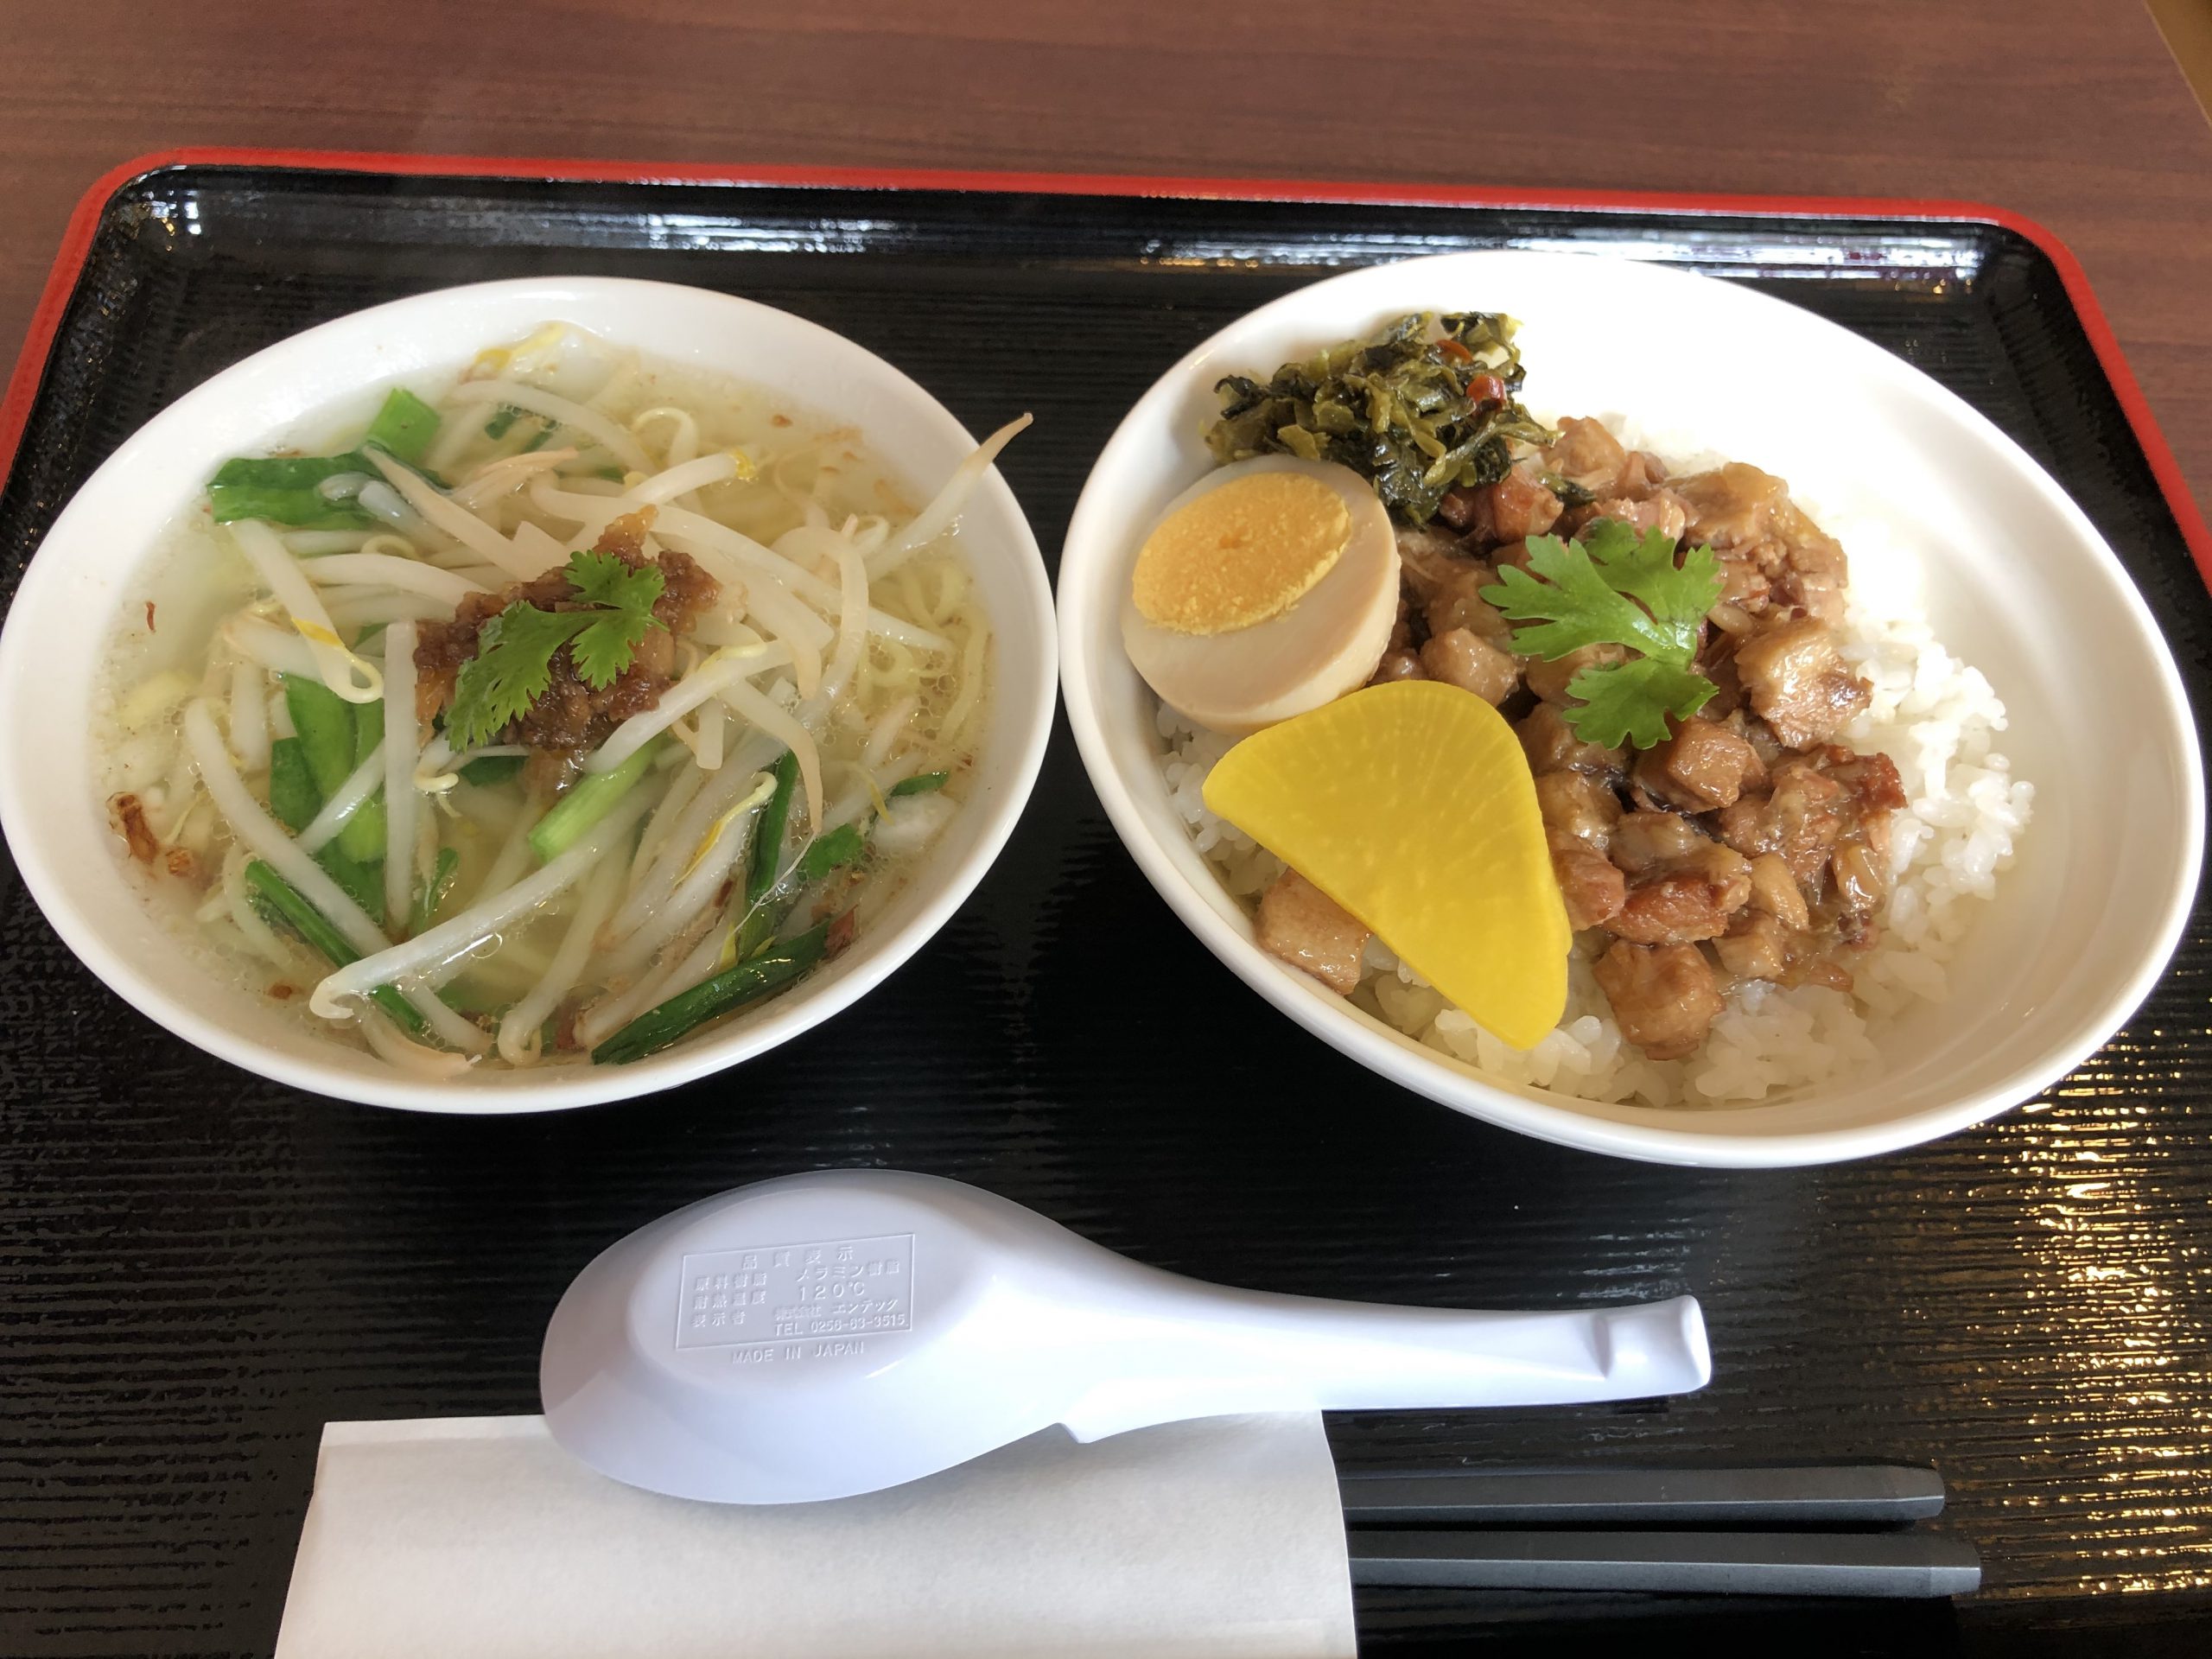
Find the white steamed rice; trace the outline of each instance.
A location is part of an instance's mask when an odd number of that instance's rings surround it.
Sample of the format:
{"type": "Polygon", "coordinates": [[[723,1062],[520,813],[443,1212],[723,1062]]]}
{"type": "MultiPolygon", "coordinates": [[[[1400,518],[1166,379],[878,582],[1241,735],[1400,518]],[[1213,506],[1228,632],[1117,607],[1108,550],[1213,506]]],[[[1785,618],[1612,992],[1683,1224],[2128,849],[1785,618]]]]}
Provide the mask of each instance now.
{"type": "MultiPolygon", "coordinates": [[[[1892,819],[1894,888],[1878,946],[1853,968],[1853,992],[1749,982],[1732,990],[1702,1050],[1684,1061],[1654,1062],[1624,1042],[1591,971],[1590,934],[1579,942],[1570,968],[1567,1006],[1560,1025],[1529,1052],[1515,1051],[1447,1001],[1377,939],[1371,939],[1357,1003],[1422,1043],[1503,1079],[1588,1100],[1696,1107],[1763,1102],[1879,1065],[1873,1033],[1913,1001],[1946,1000],[1948,963],[1974,922],[1975,902],[1991,898],[2031,815],[2034,785],[2012,777],[2007,758],[1991,746],[2006,723],[2005,707],[1980,671],[1956,658],[1934,639],[1910,580],[1897,580],[1908,567],[1878,523],[1833,527],[1853,561],[1850,609],[1842,632],[1845,655],[1872,687],[1872,706],[1841,734],[1857,750],[1886,752],[1897,766],[1909,804],[1892,819]]],[[[1282,868],[1281,861],[1203,805],[1204,779],[1232,741],[1160,708],[1163,778],[1198,846],[1236,895],[1254,903],[1282,868]]]]}

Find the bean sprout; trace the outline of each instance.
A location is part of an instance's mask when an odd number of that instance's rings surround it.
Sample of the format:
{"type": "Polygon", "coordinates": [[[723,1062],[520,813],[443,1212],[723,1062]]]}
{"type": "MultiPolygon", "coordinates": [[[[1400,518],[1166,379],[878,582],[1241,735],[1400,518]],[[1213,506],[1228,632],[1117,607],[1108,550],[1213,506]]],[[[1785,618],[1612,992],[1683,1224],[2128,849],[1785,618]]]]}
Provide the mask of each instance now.
{"type": "Polygon", "coordinates": [[[396,557],[380,553],[334,554],[318,558],[305,568],[310,582],[325,588],[333,584],[374,584],[428,597],[442,602],[448,613],[469,594],[485,591],[483,585],[456,574],[413,559],[396,557]]]}
{"type": "MultiPolygon", "coordinates": [[[[387,941],[371,918],[255,801],[226,754],[204,698],[188,706],[183,728],[186,742],[209,794],[239,842],[275,870],[334,925],[364,957],[387,949],[387,941]]],[[[467,1052],[482,1052],[490,1040],[426,990],[403,988],[403,994],[442,1039],[467,1052]]],[[[381,976],[366,982],[369,989],[382,982],[381,976]]]]}
{"type": "Polygon", "coordinates": [[[313,587],[271,529],[257,520],[240,520],[230,525],[234,543],[243,551],[281,606],[289,613],[295,631],[308,644],[320,677],[333,692],[348,702],[365,704],[381,696],[382,679],[378,671],[344,646],[313,587]]]}
{"type": "Polygon", "coordinates": [[[530,877],[402,944],[385,948],[326,976],[314,989],[309,1007],[327,1019],[339,1017],[351,999],[361,998],[381,983],[404,982],[471,952],[507,925],[554,898],[577,881],[633,828],[650,802],[634,791],[569,848],[530,877]]]}
{"type": "Polygon", "coordinates": [[[497,1040],[499,1053],[512,1065],[531,1065],[538,1062],[543,1024],[582,977],[593,950],[599,928],[618,897],[624,873],[620,861],[611,857],[601,860],[584,886],[582,898],[553,958],[528,994],[513,1005],[501,1020],[497,1040]]]}
{"type": "Polygon", "coordinates": [[[361,550],[374,537],[371,532],[356,531],[292,531],[283,534],[281,538],[288,551],[297,556],[304,557],[361,550]]]}
{"type": "Polygon", "coordinates": [[[382,743],[352,770],[297,838],[301,849],[313,855],[330,842],[382,785],[385,772],[382,743]]]}
{"type": "Polygon", "coordinates": [[[721,698],[747,720],[790,748],[797,758],[806,807],[806,823],[817,827],[821,824],[823,799],[819,753],[814,739],[801,721],[780,707],[746,679],[734,678],[716,690],[721,698]]]}
{"type": "Polygon", "coordinates": [[[266,711],[266,681],[259,665],[249,660],[235,664],[232,669],[228,728],[229,744],[243,769],[249,772],[260,771],[269,766],[270,747],[266,711]]]}
{"type": "Polygon", "coordinates": [[[499,403],[540,415],[585,434],[609,450],[626,467],[642,474],[651,470],[651,460],[632,435],[600,412],[518,381],[497,379],[461,383],[450,394],[455,401],[499,403]]]}
{"type": "Polygon", "coordinates": [[[1008,442],[1031,424],[1033,417],[1027,413],[997,429],[962,463],[929,505],[869,560],[869,578],[880,579],[949,530],[963,509],[969,496],[1008,442]]]}
{"type": "MultiPolygon", "coordinates": [[[[253,616],[239,615],[225,623],[222,633],[225,642],[241,655],[272,671],[313,679],[321,678],[317,657],[308,641],[253,616]]],[[[294,735],[289,729],[278,730],[278,736],[294,735]]]]}
{"type": "Polygon", "coordinates": [[[540,473],[549,472],[575,457],[577,451],[572,447],[511,455],[486,464],[451,492],[449,499],[470,512],[479,512],[500,497],[518,489],[540,473]]]}
{"type": "Polygon", "coordinates": [[[373,449],[369,455],[393,487],[424,520],[492,563],[521,578],[532,574],[511,543],[477,516],[438,493],[410,470],[373,449]]]}
{"type": "Polygon", "coordinates": [[[454,608],[418,594],[385,590],[365,591],[356,588],[332,588],[325,591],[329,617],[340,633],[356,633],[371,627],[404,620],[418,621],[448,619],[454,608]]]}
{"type": "Polygon", "coordinates": [[[788,664],[791,658],[786,646],[773,645],[721,652],[663,694],[655,708],[628,719],[582,763],[587,774],[613,770],[681,716],[704,703],[734,682],[788,664]]]}

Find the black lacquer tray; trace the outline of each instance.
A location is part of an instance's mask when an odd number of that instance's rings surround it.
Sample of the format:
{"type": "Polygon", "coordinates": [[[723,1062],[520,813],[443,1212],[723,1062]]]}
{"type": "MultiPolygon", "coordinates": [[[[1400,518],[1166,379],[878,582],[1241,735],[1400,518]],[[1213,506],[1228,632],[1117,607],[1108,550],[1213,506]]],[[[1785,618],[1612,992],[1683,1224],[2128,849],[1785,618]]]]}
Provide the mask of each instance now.
{"type": "MultiPolygon", "coordinates": [[[[1573,1636],[1787,1641],[1801,1651],[2202,1652],[2212,1635],[2212,918],[2202,907],[2158,991],[2113,1043],[2045,1098],[1943,1143],[1850,1166],[1764,1173],[1644,1167],[1520,1140],[1383,1084],[1274,1014],[1185,932],[1128,861],[1062,733],[1007,857],[941,937],[864,1003],[768,1058],[665,1096],[537,1119],[429,1119],[303,1096],[226,1067],[147,1023],[92,979],[0,868],[0,1653],[27,1656],[256,1654],[271,1646],[325,1420],[534,1410],[537,1344],[559,1291],[604,1243],[668,1209],[736,1184],[823,1165],[893,1165],[982,1183],[1145,1262],[1262,1289],[1443,1305],[1541,1306],[1697,1292],[1712,1325],[1717,1376],[1701,1395],[1643,1406],[1335,1420],[1344,1464],[1886,1458],[1938,1463],[1988,1569],[1980,1597],[1939,1607],[1371,1592],[1359,1606],[1369,1649],[1516,1650],[1573,1636]]],[[[1003,467],[1052,554],[1090,460],[1128,404],[1179,353],[1242,311],[1339,267],[1442,250],[1531,245],[1614,251],[1745,281],[1833,318],[1921,366],[1988,413],[2065,484],[2118,550],[2166,628],[2200,709],[2212,709],[2212,609],[2189,546],[2203,531],[2065,251],[2001,213],[1935,204],[1503,198],[1449,190],[859,175],[727,181],[676,169],[209,154],[156,159],[105,181],[78,218],[0,427],[22,441],[0,506],[0,578],[9,590],[61,502],[127,434],[193,384],[281,336],[364,305],[471,279],[552,272],[644,276],[744,294],[842,331],[912,372],[976,431],[1036,411],[1003,467]]]]}

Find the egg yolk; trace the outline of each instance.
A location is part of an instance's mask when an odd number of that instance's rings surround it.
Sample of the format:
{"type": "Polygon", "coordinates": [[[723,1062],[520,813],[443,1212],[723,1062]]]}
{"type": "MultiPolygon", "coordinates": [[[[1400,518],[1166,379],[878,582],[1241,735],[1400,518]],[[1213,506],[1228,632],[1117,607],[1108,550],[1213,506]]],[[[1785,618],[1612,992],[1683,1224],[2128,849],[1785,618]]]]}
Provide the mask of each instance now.
{"type": "Polygon", "coordinates": [[[1159,524],[1139,552],[1133,577],[1133,599],[1139,613],[1157,626],[1188,634],[1211,635],[1246,628],[1284,613],[1325,575],[1343,554],[1351,537],[1351,516],[1339,493],[1320,481],[1293,473],[1268,472],[1238,478],[1198,497],[1159,524]]]}

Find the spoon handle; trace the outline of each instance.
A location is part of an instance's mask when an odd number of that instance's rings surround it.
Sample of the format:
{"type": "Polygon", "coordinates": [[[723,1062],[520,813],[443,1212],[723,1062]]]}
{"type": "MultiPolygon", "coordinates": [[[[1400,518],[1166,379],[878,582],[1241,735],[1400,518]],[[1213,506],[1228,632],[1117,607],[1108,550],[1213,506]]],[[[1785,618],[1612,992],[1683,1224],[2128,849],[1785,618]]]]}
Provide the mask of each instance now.
{"type": "Polygon", "coordinates": [[[1085,1440],[1154,1422],[1252,1411],[1446,1408],[1562,1404],[1633,1399],[1691,1391],[1705,1385],[1712,1370],[1701,1313],[1694,1298],[1577,1312],[1499,1313],[1378,1306],[1207,1288],[1141,1343],[1121,1332],[1116,1351],[1138,1357],[1135,1364],[1114,1366],[1063,1421],[1077,1439],[1085,1440]]]}

